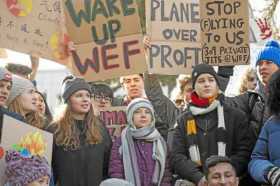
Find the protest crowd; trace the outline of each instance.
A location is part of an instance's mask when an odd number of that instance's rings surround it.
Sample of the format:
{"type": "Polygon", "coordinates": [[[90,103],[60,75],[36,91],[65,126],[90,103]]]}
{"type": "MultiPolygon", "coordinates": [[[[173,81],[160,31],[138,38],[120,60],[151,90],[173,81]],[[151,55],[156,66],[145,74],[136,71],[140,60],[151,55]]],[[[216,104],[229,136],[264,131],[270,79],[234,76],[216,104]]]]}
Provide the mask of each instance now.
{"type": "MultiPolygon", "coordinates": [[[[85,1],[86,6],[92,6],[99,14],[89,8],[87,13],[79,12],[80,17],[75,19],[75,6],[81,7],[81,4],[68,0],[65,4],[66,26],[69,32],[61,42],[65,59],[72,59],[71,65],[57,58],[58,62],[72,69],[73,73],[65,77],[59,88],[61,92],[61,106],[53,114],[47,102],[46,95],[37,88],[36,76],[39,65],[39,57],[54,58],[34,52],[29,53],[33,67],[10,63],[0,69],[0,183],[4,186],[223,186],[280,186],[280,108],[280,41],[267,36],[253,62],[250,62],[248,51],[244,46],[248,46],[245,16],[235,23],[236,16],[240,16],[244,1],[235,1],[229,11],[230,3],[220,2],[216,8],[213,3],[199,5],[208,7],[207,11],[201,13],[202,18],[209,11],[209,16],[216,13],[235,14],[229,20],[231,27],[224,21],[223,27],[209,23],[209,30],[214,30],[222,38],[224,33],[219,32],[218,27],[231,30],[242,29],[244,35],[238,35],[234,44],[229,42],[220,44],[211,39],[211,35],[202,33],[201,38],[206,46],[202,50],[194,43],[198,41],[197,30],[181,30],[182,38],[179,44],[166,38],[181,35],[168,30],[163,31],[166,40],[162,42],[162,38],[153,34],[161,31],[157,22],[153,28],[147,26],[145,33],[138,31],[143,23],[129,16],[134,16],[134,1],[122,1],[121,6],[113,1],[85,1]],[[229,97],[225,93],[234,70],[234,63],[251,65],[243,76],[238,96],[229,97]],[[157,71],[167,75],[180,75],[177,82],[178,91],[174,99],[165,95],[157,71]],[[91,41],[86,39],[88,32],[78,36],[83,20],[92,25],[97,19],[107,36],[98,40],[98,25],[92,26],[90,33],[91,41]],[[110,79],[117,78],[122,87],[123,97],[116,96],[111,85],[100,80],[110,79]],[[114,20],[102,25],[98,18],[101,14],[105,17],[125,17],[127,23],[136,28],[122,27],[123,22],[114,20]],[[27,136],[16,136],[16,131],[25,125],[30,131],[27,136]],[[43,139],[44,135],[51,136],[46,144],[43,139]],[[178,65],[177,70],[167,71],[167,67],[174,68],[178,65]],[[119,36],[130,38],[118,41],[119,36]],[[181,45],[185,42],[189,42],[188,48],[181,45]],[[104,12],[104,6],[109,7],[108,12],[104,12]],[[182,58],[188,64],[183,67],[182,58]],[[109,70],[121,68],[119,72],[109,70]],[[17,141],[7,142],[14,137],[17,141]],[[139,22],[137,27],[131,22],[139,22]],[[110,64],[111,60],[119,64],[110,64]],[[133,56],[138,56],[132,63],[133,56]],[[13,130],[8,125],[14,125],[13,130]],[[115,123],[120,124],[114,128],[115,123]],[[243,24],[238,23],[243,20],[243,24]]],[[[200,6],[192,3],[186,4],[184,11],[192,10],[188,18],[178,14],[168,17],[166,7],[173,6],[172,12],[177,11],[175,0],[172,5],[163,1],[151,0],[152,3],[146,3],[146,19],[151,18],[149,24],[158,19],[167,28],[172,22],[201,25],[203,33],[208,23],[199,20],[196,10],[200,6]],[[161,5],[161,9],[161,15],[157,14],[161,5]]],[[[0,2],[0,11],[4,8],[0,2]]]]}

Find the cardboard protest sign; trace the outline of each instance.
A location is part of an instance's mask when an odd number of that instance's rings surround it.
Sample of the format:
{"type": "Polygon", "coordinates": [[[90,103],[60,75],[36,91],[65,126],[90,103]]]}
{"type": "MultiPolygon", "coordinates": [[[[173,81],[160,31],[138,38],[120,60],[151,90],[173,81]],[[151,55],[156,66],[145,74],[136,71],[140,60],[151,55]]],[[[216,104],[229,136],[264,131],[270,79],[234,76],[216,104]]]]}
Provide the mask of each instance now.
{"type": "Polygon", "coordinates": [[[60,0],[38,0],[34,1],[30,0],[18,1],[8,0],[0,1],[0,31],[0,47],[11,49],[16,51],[25,53],[30,54],[34,53],[39,55],[40,57],[49,59],[55,61],[59,61],[59,59],[63,59],[65,55],[59,44],[61,33],[61,26],[60,21],[61,15],[61,5],[60,0]]]}
{"type": "Polygon", "coordinates": [[[110,1],[92,0],[86,1],[64,0],[64,10],[67,30],[71,39],[75,45],[75,51],[72,51],[73,61],[72,67],[75,75],[82,76],[88,81],[92,81],[108,79],[130,74],[139,73],[146,71],[146,62],[143,47],[143,40],[136,0],[124,1],[110,1]]]}
{"type": "Polygon", "coordinates": [[[203,62],[208,64],[221,66],[234,65],[242,65],[240,64],[248,65],[250,57],[249,36],[249,25],[248,4],[248,0],[223,0],[219,1],[211,0],[204,0],[200,1],[201,23],[201,38],[203,42],[202,49],[202,56],[203,62]]]}
{"type": "Polygon", "coordinates": [[[1,48],[0,49],[0,58],[7,58],[7,53],[5,49],[1,48]]]}
{"type": "Polygon", "coordinates": [[[4,185],[5,175],[4,176],[5,166],[5,155],[6,151],[10,150],[14,150],[22,148],[27,148],[32,149],[32,154],[43,156],[47,159],[50,166],[51,166],[52,154],[53,139],[53,135],[50,133],[34,127],[6,115],[4,115],[3,118],[2,134],[0,146],[0,181],[0,185],[4,185]]]}
{"type": "Polygon", "coordinates": [[[201,59],[200,27],[199,0],[150,0],[146,2],[146,13],[147,33],[151,38],[151,46],[149,54],[148,64],[149,72],[160,74],[166,74],[173,75],[190,73],[193,65],[200,63],[201,59]]]}
{"type": "Polygon", "coordinates": [[[124,129],[127,124],[126,111],[125,113],[126,107],[124,106],[120,106],[122,107],[111,107],[105,110],[100,112],[100,118],[101,120],[108,130],[111,137],[113,141],[118,137],[122,136],[121,135],[122,130],[124,129]]]}

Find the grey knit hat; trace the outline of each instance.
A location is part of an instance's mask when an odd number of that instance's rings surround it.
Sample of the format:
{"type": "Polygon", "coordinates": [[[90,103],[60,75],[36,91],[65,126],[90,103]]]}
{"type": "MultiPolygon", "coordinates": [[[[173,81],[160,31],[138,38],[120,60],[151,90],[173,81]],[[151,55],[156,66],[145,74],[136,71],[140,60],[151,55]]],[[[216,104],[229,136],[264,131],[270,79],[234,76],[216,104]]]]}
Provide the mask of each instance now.
{"type": "Polygon", "coordinates": [[[61,94],[64,101],[66,103],[70,96],[74,93],[80,90],[87,90],[91,95],[91,89],[89,85],[84,79],[80,78],[78,78],[73,76],[71,77],[66,79],[63,83],[61,91],[61,94]]]}
{"type": "Polygon", "coordinates": [[[132,100],[127,107],[126,112],[127,116],[127,120],[129,124],[129,125],[133,125],[134,127],[133,120],[133,114],[137,109],[142,108],[147,108],[151,111],[152,115],[152,119],[153,119],[152,123],[154,124],[155,122],[155,118],[154,109],[152,105],[149,100],[142,98],[136,98],[132,100]]]}
{"type": "Polygon", "coordinates": [[[24,92],[29,89],[35,89],[34,86],[30,80],[20,77],[16,75],[13,75],[12,78],[13,84],[12,88],[10,92],[10,94],[7,101],[7,105],[10,105],[13,100],[18,96],[22,94],[24,92]]]}
{"type": "Polygon", "coordinates": [[[12,74],[6,69],[2,67],[0,67],[0,80],[4,80],[12,82],[12,74]]]}

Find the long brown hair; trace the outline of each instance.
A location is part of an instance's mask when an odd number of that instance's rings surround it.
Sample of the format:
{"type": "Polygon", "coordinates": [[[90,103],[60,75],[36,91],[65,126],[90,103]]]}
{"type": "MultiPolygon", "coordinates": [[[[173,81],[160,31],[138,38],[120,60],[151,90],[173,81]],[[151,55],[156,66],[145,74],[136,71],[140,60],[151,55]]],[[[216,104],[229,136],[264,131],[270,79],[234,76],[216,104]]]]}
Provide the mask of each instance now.
{"type": "MultiPolygon", "coordinates": [[[[71,108],[71,104],[69,100],[62,112],[54,119],[54,123],[56,130],[54,133],[55,135],[55,140],[56,144],[60,146],[64,146],[65,149],[74,150],[80,148],[80,141],[79,137],[80,133],[76,125],[74,117],[73,118],[74,113],[71,108]]],[[[85,125],[86,143],[89,144],[97,144],[101,142],[102,138],[100,124],[99,120],[94,116],[94,112],[92,106],[91,106],[89,111],[86,115],[84,121],[85,121],[85,125]]]]}
{"type": "Polygon", "coordinates": [[[15,112],[22,116],[23,116],[27,123],[33,126],[38,128],[43,129],[46,127],[46,123],[44,117],[40,115],[37,111],[33,111],[27,114],[26,115],[23,108],[23,104],[20,98],[20,96],[17,96],[10,104],[8,107],[8,110],[12,112],[15,112]]]}

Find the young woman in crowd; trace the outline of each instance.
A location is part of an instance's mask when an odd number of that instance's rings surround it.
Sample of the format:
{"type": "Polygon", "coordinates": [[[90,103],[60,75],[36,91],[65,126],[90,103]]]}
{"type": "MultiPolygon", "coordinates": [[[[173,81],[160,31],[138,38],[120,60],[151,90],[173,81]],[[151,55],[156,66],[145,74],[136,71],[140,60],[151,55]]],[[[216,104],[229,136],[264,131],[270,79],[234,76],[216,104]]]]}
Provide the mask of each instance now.
{"type": "Polygon", "coordinates": [[[246,92],[247,91],[254,91],[257,85],[257,74],[255,70],[251,68],[248,68],[245,74],[244,75],[239,89],[239,93],[242,94],[246,92]]]}
{"type": "Polygon", "coordinates": [[[54,118],[54,123],[49,127],[49,131],[53,132],[54,136],[53,165],[53,170],[56,183],[62,186],[97,186],[107,176],[107,172],[110,154],[111,143],[111,139],[107,131],[103,125],[94,115],[91,103],[91,91],[89,85],[82,79],[71,76],[68,76],[64,81],[62,89],[62,95],[65,105],[65,109],[54,118]]]}
{"type": "Polygon", "coordinates": [[[264,184],[268,184],[274,186],[280,186],[280,150],[279,146],[280,132],[280,70],[277,70],[271,77],[269,81],[268,88],[268,100],[267,104],[270,111],[272,115],[265,124],[262,129],[254,149],[251,157],[252,159],[249,164],[249,171],[253,178],[260,183],[264,184]]]}
{"type": "Polygon", "coordinates": [[[170,173],[166,142],[155,127],[155,121],[154,110],[151,104],[148,100],[141,98],[134,98],[129,104],[127,108],[127,120],[129,125],[123,130],[121,137],[114,142],[111,154],[109,169],[109,177],[123,179],[136,186],[151,186],[149,185],[166,186],[171,185],[171,171],[170,173]]]}
{"type": "Polygon", "coordinates": [[[189,104],[188,110],[178,121],[178,125],[175,129],[172,148],[172,164],[175,171],[181,178],[192,182],[199,186],[203,186],[206,182],[203,167],[206,159],[212,155],[228,156],[232,161],[239,176],[243,175],[247,172],[247,167],[251,150],[250,139],[248,136],[248,125],[246,121],[246,116],[241,112],[229,106],[224,102],[223,97],[219,89],[219,83],[216,72],[214,70],[210,65],[200,64],[195,66],[192,73],[192,86],[194,90],[191,96],[191,101],[189,104]]]}
{"type": "Polygon", "coordinates": [[[37,90],[35,91],[36,105],[37,109],[40,114],[47,119],[48,123],[50,123],[51,122],[53,118],[50,110],[48,105],[46,101],[45,95],[39,91],[37,90]]]}
{"type": "Polygon", "coordinates": [[[18,113],[20,115],[24,118],[25,122],[31,125],[41,129],[45,129],[48,125],[50,123],[47,123],[46,119],[39,114],[37,110],[36,103],[35,92],[35,88],[31,81],[15,75],[13,75],[13,85],[9,96],[7,102],[7,104],[9,111],[18,113]]]}
{"type": "Polygon", "coordinates": [[[23,117],[13,112],[9,112],[6,108],[6,104],[12,87],[12,74],[9,72],[4,68],[0,67],[0,139],[1,139],[3,116],[5,114],[19,120],[23,120],[23,117]]]}

